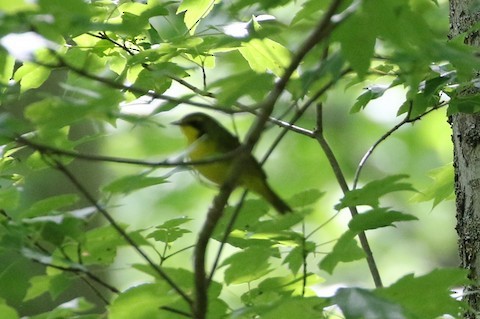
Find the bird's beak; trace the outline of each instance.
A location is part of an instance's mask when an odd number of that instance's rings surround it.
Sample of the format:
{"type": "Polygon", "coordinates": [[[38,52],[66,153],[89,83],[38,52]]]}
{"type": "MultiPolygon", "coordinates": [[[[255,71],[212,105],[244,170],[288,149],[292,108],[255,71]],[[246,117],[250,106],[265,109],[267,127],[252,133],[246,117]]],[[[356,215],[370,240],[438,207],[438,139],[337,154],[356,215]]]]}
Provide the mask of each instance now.
{"type": "Polygon", "coordinates": [[[180,120],[176,120],[178,121],[174,121],[169,124],[176,125],[182,125],[182,121],[180,120]]]}

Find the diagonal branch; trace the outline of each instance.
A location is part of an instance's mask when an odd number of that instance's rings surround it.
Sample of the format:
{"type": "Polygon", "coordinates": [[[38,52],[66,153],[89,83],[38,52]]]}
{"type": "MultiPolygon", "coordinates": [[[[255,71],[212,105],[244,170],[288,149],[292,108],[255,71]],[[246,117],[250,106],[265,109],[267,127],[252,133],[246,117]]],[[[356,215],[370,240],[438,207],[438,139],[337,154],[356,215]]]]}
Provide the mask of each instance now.
{"type": "MultiPolygon", "coordinates": [[[[323,133],[322,110],[321,104],[319,103],[317,113],[317,129],[315,133],[315,137],[323,150],[333,170],[335,176],[344,194],[350,191],[344,175],[338,162],[330,146],[325,138],[323,133]]],[[[365,252],[368,266],[376,287],[381,287],[383,286],[381,278],[367,238],[364,232],[360,232],[358,235],[362,248],[365,252]]],[[[352,217],[358,215],[358,211],[356,207],[353,206],[349,208],[352,217]]]]}
{"type": "Polygon", "coordinates": [[[443,102],[434,106],[430,109],[419,115],[413,118],[410,118],[411,108],[405,117],[401,122],[397,124],[385,133],[369,148],[360,161],[358,165],[354,176],[353,185],[353,189],[356,189],[357,187],[361,172],[367,161],[377,147],[391,135],[399,129],[406,124],[415,122],[421,119],[425,116],[434,111],[446,105],[447,104],[443,102]]]}
{"type": "Polygon", "coordinates": [[[208,288],[205,263],[207,246],[212,233],[221,216],[228,199],[243,168],[243,161],[251,152],[260,137],[277,101],[285,89],[290,78],[306,55],[319,43],[328,37],[336,25],[346,19],[350,15],[344,15],[343,18],[335,21],[332,19],[343,0],[334,0],[326,12],[324,16],[313,32],[302,45],[293,57],[291,62],[264,102],[259,105],[260,111],[256,120],[248,132],[244,143],[241,147],[241,151],[237,158],[233,161],[231,170],[229,175],[221,186],[218,194],[214,199],[204,224],[201,229],[195,249],[194,258],[195,286],[194,315],[195,319],[205,319],[208,305],[207,292],[208,288]]]}
{"type": "Polygon", "coordinates": [[[83,185],[59,160],[51,159],[54,163],[48,163],[65,175],[78,190],[100,213],[123,239],[139,254],[160,277],[164,280],[190,305],[192,305],[192,301],[190,297],[157,265],[123,229],[113,218],[107,210],[99,204],[97,200],[93,196],[83,185]]]}

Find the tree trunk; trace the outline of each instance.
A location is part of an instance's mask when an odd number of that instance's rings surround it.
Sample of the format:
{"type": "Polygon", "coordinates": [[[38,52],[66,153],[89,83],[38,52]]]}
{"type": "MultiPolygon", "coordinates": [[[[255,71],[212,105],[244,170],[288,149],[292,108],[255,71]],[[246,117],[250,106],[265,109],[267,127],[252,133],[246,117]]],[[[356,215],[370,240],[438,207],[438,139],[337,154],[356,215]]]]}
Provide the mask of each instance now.
{"type": "MultiPolygon", "coordinates": [[[[456,229],[459,237],[459,252],[461,267],[469,271],[469,278],[473,281],[470,286],[465,287],[464,300],[468,303],[472,310],[464,314],[464,318],[476,318],[475,313],[480,313],[480,189],[480,115],[457,113],[450,118],[453,132],[452,138],[454,146],[455,190],[456,195],[457,223],[456,229]]],[[[474,24],[480,21],[480,16],[477,0],[450,0],[450,39],[465,32],[474,24]]],[[[465,44],[479,46],[480,42],[479,31],[465,35],[465,44]]],[[[463,90],[462,94],[472,94],[479,93],[475,88],[463,90]]],[[[472,70],[472,77],[474,72],[479,70],[472,70]]]]}

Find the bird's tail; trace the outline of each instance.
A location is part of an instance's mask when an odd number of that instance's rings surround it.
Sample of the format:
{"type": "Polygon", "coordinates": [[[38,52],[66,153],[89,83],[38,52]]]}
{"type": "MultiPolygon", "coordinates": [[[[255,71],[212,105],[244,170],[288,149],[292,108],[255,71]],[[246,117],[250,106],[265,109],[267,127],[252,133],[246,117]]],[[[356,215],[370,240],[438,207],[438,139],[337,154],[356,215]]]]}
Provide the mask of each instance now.
{"type": "Polygon", "coordinates": [[[286,203],[265,183],[265,187],[261,187],[263,188],[257,192],[270,203],[275,209],[278,213],[283,214],[287,213],[292,212],[292,210],[290,206],[286,203]]]}

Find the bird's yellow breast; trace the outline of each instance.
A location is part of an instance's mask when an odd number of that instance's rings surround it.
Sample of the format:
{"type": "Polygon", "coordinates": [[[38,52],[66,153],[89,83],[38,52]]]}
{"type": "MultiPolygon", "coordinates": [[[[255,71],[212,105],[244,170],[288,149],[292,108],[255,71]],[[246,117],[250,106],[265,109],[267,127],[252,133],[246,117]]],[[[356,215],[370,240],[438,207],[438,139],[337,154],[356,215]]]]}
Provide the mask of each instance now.
{"type": "MultiPolygon", "coordinates": [[[[188,142],[191,147],[188,154],[189,158],[193,161],[206,160],[220,156],[222,153],[218,147],[217,142],[205,135],[200,136],[196,129],[188,126],[180,127],[187,138],[188,142]]],[[[210,164],[206,164],[194,165],[194,168],[203,176],[215,184],[222,184],[229,172],[231,160],[227,159],[224,161],[217,161],[210,164]]]]}

